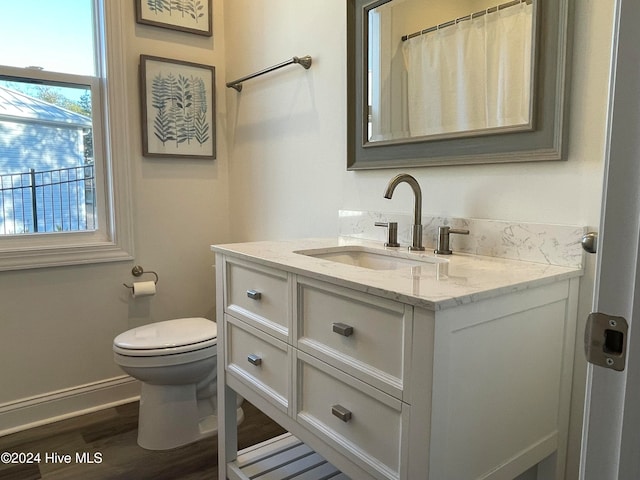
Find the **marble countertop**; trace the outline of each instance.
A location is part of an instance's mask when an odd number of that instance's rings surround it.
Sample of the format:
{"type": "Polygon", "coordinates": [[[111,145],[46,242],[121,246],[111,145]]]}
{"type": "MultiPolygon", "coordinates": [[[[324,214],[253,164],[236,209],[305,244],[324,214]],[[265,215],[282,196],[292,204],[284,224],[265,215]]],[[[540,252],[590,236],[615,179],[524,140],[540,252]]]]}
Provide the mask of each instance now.
{"type": "Polygon", "coordinates": [[[408,252],[406,247],[394,248],[385,248],[381,243],[347,237],[250,242],[210,246],[213,251],[253,261],[260,264],[277,268],[410,304],[433,310],[439,310],[568,279],[582,275],[583,269],[467,254],[436,255],[427,251],[419,253],[408,252]],[[396,256],[425,261],[418,266],[408,266],[391,270],[376,270],[340,263],[295,252],[311,250],[315,253],[329,252],[338,247],[351,247],[372,252],[384,253],[389,252],[396,256]]]}

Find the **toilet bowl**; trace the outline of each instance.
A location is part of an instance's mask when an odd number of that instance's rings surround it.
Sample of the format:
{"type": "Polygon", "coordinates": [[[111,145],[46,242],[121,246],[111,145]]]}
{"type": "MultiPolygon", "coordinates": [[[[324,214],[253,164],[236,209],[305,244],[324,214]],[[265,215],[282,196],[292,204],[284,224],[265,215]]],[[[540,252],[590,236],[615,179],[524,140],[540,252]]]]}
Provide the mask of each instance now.
{"type": "MultiPolygon", "coordinates": [[[[147,325],[135,328],[118,335],[113,341],[114,361],[128,374],[141,382],[138,434],[138,444],[145,449],[162,450],[174,448],[217,434],[217,397],[216,393],[217,361],[217,324],[205,318],[182,318],[147,325]]],[[[238,424],[245,417],[240,406],[242,398],[238,395],[238,424]]]]}

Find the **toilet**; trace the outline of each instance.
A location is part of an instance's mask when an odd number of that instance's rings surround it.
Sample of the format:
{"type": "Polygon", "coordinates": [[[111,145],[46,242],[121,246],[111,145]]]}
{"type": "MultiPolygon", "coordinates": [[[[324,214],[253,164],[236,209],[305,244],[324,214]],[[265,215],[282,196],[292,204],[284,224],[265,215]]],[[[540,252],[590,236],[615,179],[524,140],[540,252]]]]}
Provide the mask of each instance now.
{"type": "MultiPolygon", "coordinates": [[[[181,318],[146,325],[129,330],[114,338],[113,348],[115,361],[126,373],[140,381],[142,385],[139,411],[138,444],[145,449],[162,450],[174,448],[217,434],[217,397],[216,393],[217,361],[217,324],[205,318],[181,318]]],[[[238,424],[245,418],[241,406],[242,398],[238,395],[238,424]]]]}

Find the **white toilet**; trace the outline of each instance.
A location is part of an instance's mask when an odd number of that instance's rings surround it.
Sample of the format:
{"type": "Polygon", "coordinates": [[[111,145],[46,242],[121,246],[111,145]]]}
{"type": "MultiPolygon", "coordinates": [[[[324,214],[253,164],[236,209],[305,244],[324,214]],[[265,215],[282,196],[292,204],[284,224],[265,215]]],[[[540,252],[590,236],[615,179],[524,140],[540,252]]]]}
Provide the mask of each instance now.
{"type": "MultiPolygon", "coordinates": [[[[137,327],[115,337],[113,346],[115,362],[127,373],[142,383],[139,414],[138,443],[141,447],[151,450],[171,449],[217,433],[216,365],[217,361],[217,324],[205,318],[181,318],[137,327]]],[[[238,423],[245,417],[240,406],[242,399],[238,396],[238,423]]]]}

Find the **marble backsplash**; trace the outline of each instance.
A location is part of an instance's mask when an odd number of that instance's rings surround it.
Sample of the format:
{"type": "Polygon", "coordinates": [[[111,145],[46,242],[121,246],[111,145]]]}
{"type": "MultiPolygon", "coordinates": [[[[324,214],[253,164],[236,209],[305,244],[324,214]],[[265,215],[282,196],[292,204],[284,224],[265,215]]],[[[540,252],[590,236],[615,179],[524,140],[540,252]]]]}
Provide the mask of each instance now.
{"type": "MultiPolygon", "coordinates": [[[[578,226],[526,223],[479,219],[468,219],[444,217],[422,216],[423,233],[423,243],[427,250],[435,248],[438,227],[443,225],[471,231],[469,235],[451,235],[450,245],[453,251],[494,257],[498,257],[554,265],[582,268],[585,253],[581,246],[581,239],[587,228],[578,226]]],[[[362,211],[339,210],[339,235],[386,242],[386,228],[374,226],[374,222],[398,222],[398,240],[402,246],[411,244],[411,225],[413,221],[413,215],[362,211]]]]}

